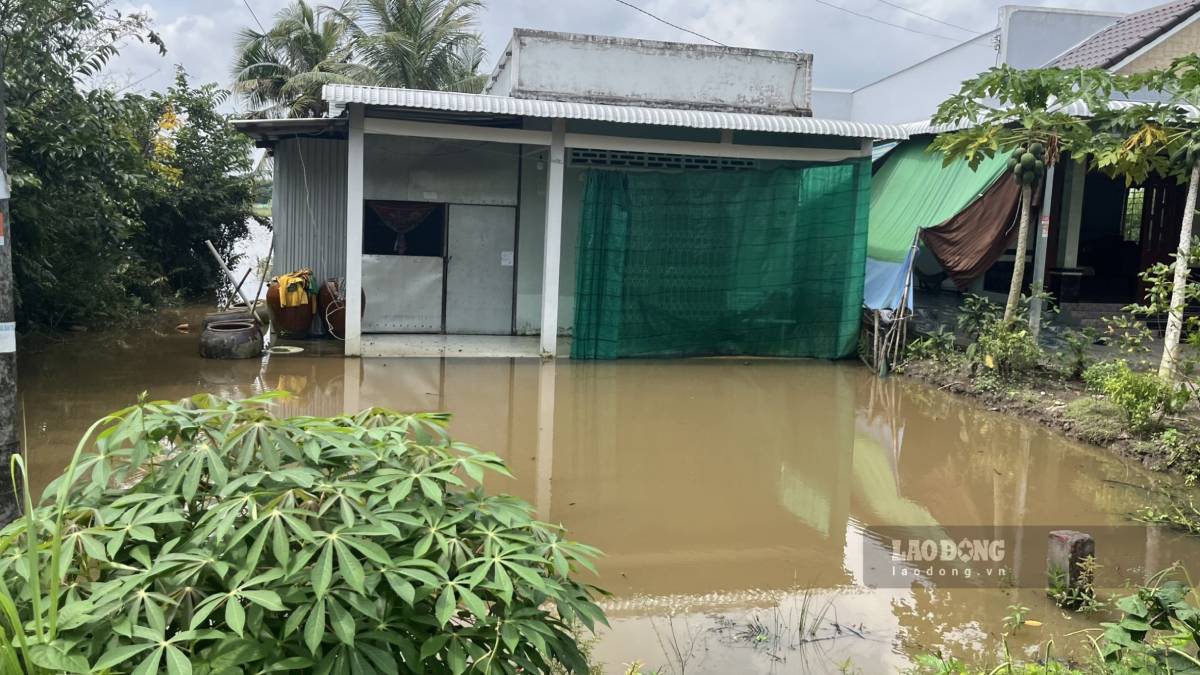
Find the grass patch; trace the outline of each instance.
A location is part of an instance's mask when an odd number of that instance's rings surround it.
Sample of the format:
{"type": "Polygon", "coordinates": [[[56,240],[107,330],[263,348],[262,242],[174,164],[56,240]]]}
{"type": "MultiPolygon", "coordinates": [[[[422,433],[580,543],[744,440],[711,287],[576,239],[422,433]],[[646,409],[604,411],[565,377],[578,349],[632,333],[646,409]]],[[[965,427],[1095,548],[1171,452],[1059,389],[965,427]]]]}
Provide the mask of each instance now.
{"type": "Polygon", "coordinates": [[[1076,425],[1076,431],[1081,439],[1099,445],[1110,443],[1126,435],[1128,431],[1124,421],[1124,415],[1120,408],[1108,401],[1085,396],[1067,403],[1065,417],[1076,425]]]}

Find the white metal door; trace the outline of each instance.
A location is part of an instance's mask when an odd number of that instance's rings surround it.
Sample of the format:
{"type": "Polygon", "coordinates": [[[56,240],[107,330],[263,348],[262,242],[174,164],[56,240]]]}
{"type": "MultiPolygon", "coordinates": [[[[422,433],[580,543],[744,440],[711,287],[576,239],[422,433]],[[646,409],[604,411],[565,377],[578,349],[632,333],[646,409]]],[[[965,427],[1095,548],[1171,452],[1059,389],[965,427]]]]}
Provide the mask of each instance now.
{"type": "Polygon", "coordinates": [[[440,333],[442,328],[443,259],[438,257],[363,254],[362,259],[362,282],[366,297],[366,304],[361,324],[363,333],[440,333]]]}
{"type": "Polygon", "coordinates": [[[516,209],[512,207],[450,205],[448,220],[448,254],[446,292],[446,333],[508,335],[512,333],[512,311],[515,258],[516,209]]]}

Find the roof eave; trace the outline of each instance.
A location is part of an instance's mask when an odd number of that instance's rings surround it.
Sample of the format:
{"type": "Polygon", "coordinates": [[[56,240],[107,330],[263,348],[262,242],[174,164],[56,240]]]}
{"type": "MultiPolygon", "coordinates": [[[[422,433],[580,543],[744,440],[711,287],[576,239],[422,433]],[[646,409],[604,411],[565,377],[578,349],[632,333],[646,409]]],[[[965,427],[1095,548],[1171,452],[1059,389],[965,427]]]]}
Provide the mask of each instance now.
{"type": "Polygon", "coordinates": [[[325,85],[322,98],[334,105],[361,104],[378,108],[411,109],[439,112],[465,112],[523,117],[588,120],[635,125],[671,126],[704,129],[785,133],[879,139],[902,139],[907,136],[899,126],[795,116],[740,112],[728,112],[596,103],[572,102],[475,94],[347,85],[325,85]]]}

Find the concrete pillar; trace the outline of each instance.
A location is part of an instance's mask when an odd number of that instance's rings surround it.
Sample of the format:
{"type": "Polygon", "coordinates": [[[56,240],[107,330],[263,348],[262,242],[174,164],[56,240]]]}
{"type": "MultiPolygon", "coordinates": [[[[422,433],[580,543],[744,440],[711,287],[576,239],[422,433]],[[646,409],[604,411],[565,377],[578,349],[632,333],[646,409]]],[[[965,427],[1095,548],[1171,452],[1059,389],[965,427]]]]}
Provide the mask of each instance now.
{"type": "Polygon", "coordinates": [[[551,514],[552,498],[552,482],[554,458],[554,428],[555,408],[556,366],[553,360],[544,360],[539,367],[537,424],[535,509],[538,518],[548,523],[551,514]]]}
{"type": "Polygon", "coordinates": [[[552,141],[548,155],[544,247],[540,340],[540,353],[545,358],[555,358],[557,344],[562,221],[565,162],[565,120],[555,119],[552,123],[552,141]]]}
{"type": "Polygon", "coordinates": [[[1086,176],[1086,161],[1082,159],[1078,160],[1072,159],[1066,178],[1067,182],[1065,199],[1066,205],[1063,240],[1060,249],[1062,253],[1062,266],[1069,268],[1077,267],[1086,176]]]}
{"type": "Polygon", "coordinates": [[[1091,535],[1073,530],[1055,530],[1048,534],[1047,579],[1052,582],[1057,575],[1062,575],[1065,588],[1084,591],[1091,585],[1092,579],[1086,577],[1082,564],[1087,558],[1095,556],[1095,542],[1091,535]]]}
{"type": "MultiPolygon", "coordinates": [[[[1046,171],[1044,182],[1044,191],[1040,217],[1036,225],[1034,263],[1031,292],[1045,291],[1046,287],[1045,279],[1048,239],[1053,203],[1054,182],[1056,166],[1052,165],[1046,171]]],[[[1030,328],[1032,334],[1036,339],[1040,331],[1042,304],[1042,300],[1038,298],[1032,298],[1030,308],[1030,328]]]]}
{"type": "Polygon", "coordinates": [[[346,219],[347,235],[345,275],[345,285],[346,295],[344,352],[346,356],[357,356],[361,354],[362,277],[362,241],[364,198],[363,180],[364,168],[364,110],[362,104],[351,104],[348,109],[349,116],[347,182],[347,215],[346,219]]]}

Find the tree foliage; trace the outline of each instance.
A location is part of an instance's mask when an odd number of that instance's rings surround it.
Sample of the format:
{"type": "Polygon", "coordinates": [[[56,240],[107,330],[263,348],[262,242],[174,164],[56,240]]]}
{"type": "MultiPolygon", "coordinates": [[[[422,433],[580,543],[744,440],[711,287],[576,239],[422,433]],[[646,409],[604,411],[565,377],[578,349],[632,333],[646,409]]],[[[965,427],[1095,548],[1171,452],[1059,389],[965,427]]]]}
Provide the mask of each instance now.
{"type": "Polygon", "coordinates": [[[208,237],[226,254],[246,231],[252,183],[248,175],[249,140],[235,133],[216,109],[226,95],[211,86],[193,88],[182,73],[168,92],[146,96],[127,95],[86,85],[117,52],[120,42],[136,38],[161,44],[142,16],[117,14],[102,0],[1,0],[0,31],[4,60],[0,75],[6,82],[10,170],[13,186],[11,205],[18,320],[51,326],[108,319],[184,294],[197,294],[216,287],[218,278],[197,243],[208,237]],[[169,115],[175,121],[169,130],[162,123],[169,115]]]}
{"type": "Polygon", "coordinates": [[[1102,70],[1086,69],[1065,70],[1054,68],[1023,70],[1005,65],[993,68],[962,84],[961,90],[941,104],[932,120],[933,124],[948,127],[948,131],[939,135],[931,146],[943,153],[946,165],[964,158],[974,170],[984,159],[1038,142],[1047,148],[1047,165],[1053,165],[1059,157],[1048,153],[1053,149],[1068,150],[1090,135],[1088,122],[1073,106],[1078,103],[1093,110],[1104,109],[1115,85],[1111,75],[1102,70]]]}
{"type": "MultiPolygon", "coordinates": [[[[943,152],[945,164],[966,160],[973,171],[984,160],[999,152],[1012,153],[1010,164],[1014,179],[1021,183],[1017,249],[1004,317],[1006,322],[1014,318],[1017,312],[1024,279],[1033,188],[1045,169],[1056,164],[1062,151],[1071,149],[1089,134],[1088,124],[1072,106],[1080,103],[1094,110],[1106,107],[1113,86],[1111,75],[1103,70],[1076,69],[1064,70],[1056,68],[1021,70],[1005,65],[991,69],[963,83],[959,92],[942,103],[931,122],[949,129],[934,140],[930,147],[943,152]]],[[[1030,328],[1037,328],[1030,316],[1030,328]]]]}
{"type": "Polygon", "coordinates": [[[489,496],[479,487],[487,474],[508,474],[500,459],[449,439],[444,414],[401,414],[377,408],[333,418],[276,418],[266,407],[273,394],[236,402],[203,395],[177,402],[143,402],[102,419],[83,440],[66,474],[48,486],[43,504],[0,532],[0,656],[15,673],[41,671],[230,674],[284,671],[322,673],[538,673],[556,664],[584,674],[588,669],[570,628],[576,620],[590,628],[605,619],[588,588],[570,577],[580,569],[591,569],[596,550],[564,539],[562,530],[533,520],[530,505],[510,496],[489,496]]]}
{"type": "Polygon", "coordinates": [[[485,54],[475,24],[483,0],[345,0],[338,8],[314,7],[304,0],[295,0],[276,15],[273,25],[265,31],[246,29],[240,32],[233,72],[234,90],[245,97],[254,117],[314,117],[327,112],[320,91],[325,84],[360,84],[421,89],[477,92],[483,89],[487,77],[479,72],[485,54]]]}
{"type": "Polygon", "coordinates": [[[1154,100],[1130,101],[1096,110],[1091,126],[1093,133],[1081,140],[1081,149],[1093,154],[1095,167],[1114,177],[1123,177],[1129,185],[1141,183],[1152,175],[1175,178],[1181,183],[1185,183],[1200,153],[1200,119],[1195,110],[1200,104],[1200,55],[1189,54],[1175,59],[1167,68],[1128,75],[1114,76],[1114,88],[1126,93],[1147,92],[1154,100]]]}
{"type": "Polygon", "coordinates": [[[303,0],[297,0],[277,13],[272,27],[264,32],[246,28],[237,33],[236,56],[232,74],[234,92],[243,95],[252,108],[250,114],[256,117],[318,117],[325,113],[327,107],[321,97],[321,86],[333,83],[368,83],[371,78],[370,72],[360,65],[351,62],[353,50],[349,42],[345,23],[329,16],[324,10],[315,9],[303,0]]]}
{"type": "Polygon", "coordinates": [[[1189,278],[1194,259],[1191,255],[1195,209],[1200,188],[1200,121],[1196,112],[1200,99],[1200,55],[1189,54],[1174,60],[1168,68],[1118,78],[1119,86],[1126,91],[1146,90],[1158,97],[1157,101],[1128,103],[1106,107],[1098,112],[1094,121],[1094,131],[1081,146],[1093,155],[1098,168],[1113,176],[1124,176],[1129,185],[1144,181],[1152,174],[1175,178],[1188,186],[1178,245],[1171,267],[1161,266],[1150,271],[1160,275],[1169,274],[1172,278],[1159,376],[1172,382],[1179,378],[1180,346],[1184,328],[1184,310],[1189,299],[1189,278]]]}
{"type": "Polygon", "coordinates": [[[339,14],[349,27],[356,52],[371,69],[377,85],[421,89],[477,92],[483,89],[487,77],[478,73],[484,55],[479,35],[474,29],[477,11],[483,7],[483,0],[349,0],[339,14]]]}

